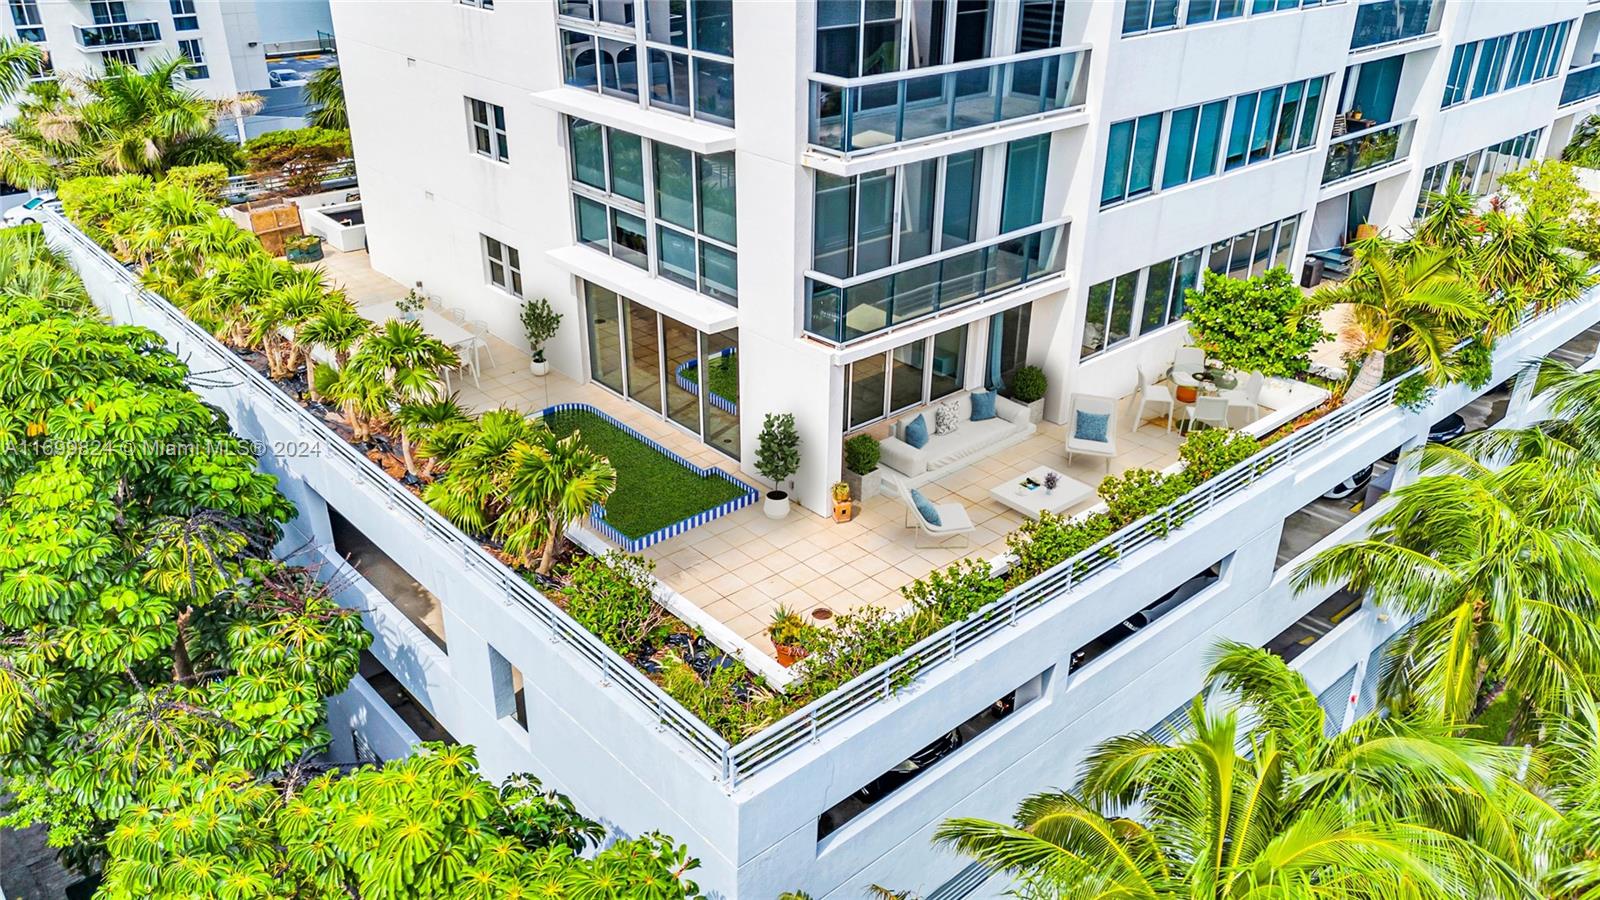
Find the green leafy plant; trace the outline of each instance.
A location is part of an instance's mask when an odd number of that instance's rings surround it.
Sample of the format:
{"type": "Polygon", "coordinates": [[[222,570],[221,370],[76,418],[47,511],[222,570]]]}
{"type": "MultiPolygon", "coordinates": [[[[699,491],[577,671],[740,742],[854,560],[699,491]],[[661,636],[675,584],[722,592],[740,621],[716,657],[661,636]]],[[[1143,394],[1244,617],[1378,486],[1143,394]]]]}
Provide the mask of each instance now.
{"type": "Polygon", "coordinates": [[[877,469],[881,455],[880,441],[865,432],[851,437],[843,442],[843,448],[845,467],[850,471],[858,475],[866,475],[877,469]]]}
{"type": "Polygon", "coordinates": [[[806,623],[794,609],[785,604],[780,603],[774,610],[767,631],[769,637],[775,645],[788,646],[796,646],[801,644],[808,632],[813,627],[806,623]]]}
{"type": "Polygon", "coordinates": [[[653,562],[639,556],[613,551],[601,556],[581,556],[565,570],[566,583],[562,591],[567,601],[567,611],[578,623],[624,655],[635,654],[661,641],[669,631],[667,612],[654,601],[653,562]]]}
{"type": "Polygon", "coordinates": [[[505,506],[496,524],[507,551],[523,556],[525,563],[532,565],[534,551],[538,550],[537,572],[548,576],[570,525],[589,515],[592,509],[605,503],[617,486],[617,472],[608,459],[584,444],[578,431],[562,436],[541,427],[527,440],[512,446],[507,463],[505,506]]]}
{"type": "Polygon", "coordinates": [[[286,250],[297,252],[309,251],[320,247],[322,242],[321,238],[313,234],[303,234],[291,236],[285,239],[284,244],[286,250]]]}
{"type": "Polygon", "coordinates": [[[750,681],[742,667],[715,666],[703,678],[675,652],[668,651],[662,659],[661,682],[664,690],[698,718],[722,734],[736,740],[755,734],[781,716],[784,710],[782,698],[760,683],[750,681]]]}
{"type": "Polygon", "coordinates": [[[545,362],[544,346],[558,331],[562,316],[554,311],[545,298],[538,298],[524,302],[521,310],[520,319],[527,340],[530,346],[533,362],[545,362]]]}
{"type": "MultiPolygon", "coordinates": [[[[1119,475],[1109,476],[1101,482],[1097,492],[1107,505],[1109,518],[1115,528],[1121,528],[1163,509],[1193,488],[1196,482],[1184,472],[1170,475],[1148,469],[1132,468],[1119,475]]],[[[1153,522],[1152,527],[1159,534],[1164,534],[1167,528],[1182,525],[1182,518],[1174,517],[1168,520],[1153,522]]]]}
{"type": "Polygon", "coordinates": [[[1183,472],[1194,485],[1208,480],[1253,456],[1260,448],[1260,442],[1252,436],[1241,432],[1224,429],[1206,429],[1191,432],[1179,448],[1179,457],[1185,463],[1183,472]]]}
{"type": "Polygon", "coordinates": [[[1006,536],[1007,549],[1015,560],[1005,576],[1009,587],[1021,584],[1049,570],[1060,563],[1084,551],[1116,531],[1110,518],[1102,513],[1091,514],[1078,522],[1067,516],[1044,512],[1036,519],[1030,519],[1006,536]]]}
{"type": "Polygon", "coordinates": [[[1043,370],[1036,366],[1028,365],[1020,368],[1013,377],[1010,387],[1011,397],[1021,403],[1028,404],[1043,398],[1047,392],[1048,382],[1043,370]]]}
{"type": "Polygon", "coordinates": [[[800,440],[796,427],[794,414],[769,414],[764,417],[762,429],[759,434],[756,461],[757,471],[775,485],[781,487],[800,468],[799,446],[800,440]]]}
{"type": "Polygon", "coordinates": [[[1330,337],[1321,327],[1317,315],[1321,307],[1305,296],[1285,269],[1278,267],[1251,279],[1234,279],[1206,270],[1203,290],[1187,290],[1184,311],[1191,339],[1212,357],[1235,369],[1272,376],[1293,376],[1306,370],[1312,348],[1330,337]]]}
{"type": "Polygon", "coordinates": [[[328,167],[350,158],[352,151],[349,132],[312,126],[306,128],[272,131],[251,139],[243,145],[251,176],[281,182],[282,186],[276,193],[291,196],[313,193],[320,189],[328,167]]]}

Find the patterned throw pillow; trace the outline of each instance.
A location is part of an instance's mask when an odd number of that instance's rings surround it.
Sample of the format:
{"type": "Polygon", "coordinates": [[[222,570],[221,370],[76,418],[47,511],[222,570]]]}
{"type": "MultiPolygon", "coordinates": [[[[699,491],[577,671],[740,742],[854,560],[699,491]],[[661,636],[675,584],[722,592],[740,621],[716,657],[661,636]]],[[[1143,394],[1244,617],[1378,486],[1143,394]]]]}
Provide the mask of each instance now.
{"type": "Polygon", "coordinates": [[[956,431],[962,418],[959,408],[959,399],[952,399],[938,405],[935,409],[935,435],[942,435],[949,434],[956,431]]]}
{"type": "Polygon", "coordinates": [[[1081,440],[1096,442],[1106,442],[1108,433],[1110,416],[1106,414],[1097,414],[1078,410],[1076,416],[1074,437],[1081,440]]]}

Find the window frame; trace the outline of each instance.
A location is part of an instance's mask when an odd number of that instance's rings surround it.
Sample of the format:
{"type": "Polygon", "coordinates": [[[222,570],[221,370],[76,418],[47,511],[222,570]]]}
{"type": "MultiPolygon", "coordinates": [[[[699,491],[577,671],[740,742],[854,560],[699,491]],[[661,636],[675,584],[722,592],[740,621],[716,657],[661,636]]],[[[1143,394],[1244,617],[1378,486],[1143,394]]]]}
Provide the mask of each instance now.
{"type": "Polygon", "coordinates": [[[509,149],[508,122],[504,107],[485,100],[467,96],[465,102],[469,127],[469,147],[475,155],[502,164],[509,164],[509,149]],[[478,142],[480,135],[489,149],[481,149],[478,142]],[[478,107],[483,107],[484,117],[480,122],[478,117],[478,107]]]}
{"type": "Polygon", "coordinates": [[[524,299],[525,284],[520,262],[520,250],[505,241],[480,233],[480,249],[484,264],[484,272],[486,283],[505,294],[518,299],[524,299]],[[494,274],[497,266],[501,269],[504,281],[497,281],[494,274]],[[497,246],[502,253],[494,252],[497,246]]]}
{"type": "Polygon", "coordinates": [[[195,0],[169,0],[169,7],[173,20],[174,31],[199,31],[198,14],[195,0]]]}
{"type": "Polygon", "coordinates": [[[1572,19],[1562,20],[1515,32],[1457,44],[1453,47],[1440,109],[1448,109],[1560,76],[1572,19]],[[1528,72],[1524,81],[1523,70],[1528,72]]]}
{"type": "Polygon", "coordinates": [[[204,80],[209,78],[209,67],[205,59],[201,38],[181,38],[176,41],[179,53],[191,63],[183,70],[185,80],[204,80]]]}
{"type": "Polygon", "coordinates": [[[727,5],[729,53],[702,48],[699,11],[712,5],[708,0],[683,0],[685,26],[682,45],[670,41],[673,3],[650,3],[645,0],[621,0],[621,7],[598,0],[557,0],[556,7],[563,84],[581,90],[592,91],[636,102],[638,106],[692,119],[732,127],[736,120],[736,96],[730,96],[726,117],[702,100],[702,79],[727,84],[732,92],[735,55],[732,20],[734,4],[727,5]],[[631,92],[620,88],[607,89],[602,72],[602,44],[607,41],[632,47],[634,72],[631,92]],[[656,98],[654,57],[661,54],[669,88],[676,88],[677,61],[682,61],[687,99],[682,105],[656,98]],[[593,86],[582,83],[569,63],[575,57],[581,57],[583,52],[571,50],[586,43],[597,75],[593,86]],[[667,42],[652,37],[649,17],[658,9],[668,15],[667,42]],[[626,8],[634,21],[630,23],[613,22],[602,13],[611,8],[626,8]],[[720,66],[729,68],[725,81],[707,71],[720,66]],[[571,9],[585,7],[588,16],[575,15],[571,9]],[[567,36],[581,37],[583,41],[569,41],[567,36]]]}
{"type": "Polygon", "coordinates": [[[902,415],[913,409],[930,405],[964,390],[969,357],[973,347],[969,323],[959,325],[852,360],[844,365],[843,390],[843,429],[848,434],[902,415]],[[877,415],[852,423],[851,416],[854,406],[854,366],[868,360],[881,360],[883,364],[883,385],[877,415]],[[921,368],[919,376],[919,399],[899,407],[893,407],[895,364],[895,353],[912,346],[921,346],[921,368]],[[937,339],[949,333],[961,331],[954,386],[937,396],[933,395],[934,362],[937,339]]]}

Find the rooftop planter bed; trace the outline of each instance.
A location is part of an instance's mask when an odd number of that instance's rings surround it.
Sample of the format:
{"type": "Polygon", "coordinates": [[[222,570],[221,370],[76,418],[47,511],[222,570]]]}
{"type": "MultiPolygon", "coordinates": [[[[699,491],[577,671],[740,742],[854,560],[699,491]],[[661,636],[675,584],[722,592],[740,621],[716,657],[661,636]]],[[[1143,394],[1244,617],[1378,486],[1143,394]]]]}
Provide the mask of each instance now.
{"type": "Polygon", "coordinates": [[[606,502],[591,514],[591,523],[609,539],[632,552],[678,534],[754,502],[759,492],[753,487],[717,469],[698,467],[594,407],[583,404],[565,404],[547,408],[539,414],[547,426],[559,436],[579,432],[582,443],[609,459],[617,473],[617,486],[606,502]]]}

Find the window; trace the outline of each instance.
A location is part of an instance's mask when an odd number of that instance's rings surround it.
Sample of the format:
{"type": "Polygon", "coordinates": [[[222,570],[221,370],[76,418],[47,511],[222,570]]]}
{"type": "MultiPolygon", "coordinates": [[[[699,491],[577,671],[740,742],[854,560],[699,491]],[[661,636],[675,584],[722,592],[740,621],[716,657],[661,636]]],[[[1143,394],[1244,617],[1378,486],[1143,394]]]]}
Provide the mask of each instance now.
{"type": "Polygon", "coordinates": [[[1178,23],[1178,0],[1126,0],[1122,30],[1124,35],[1175,27],[1178,23]]]}
{"type": "Polygon", "coordinates": [[[1458,45],[1453,50],[1441,107],[1446,108],[1468,101],[1555,76],[1563,58],[1565,42],[1572,22],[1563,21],[1525,31],[1458,45]]]}
{"type": "Polygon", "coordinates": [[[200,39],[179,39],[178,44],[179,52],[191,63],[184,71],[184,75],[187,80],[201,80],[209,77],[209,70],[207,64],[206,66],[200,39]]]}
{"type": "Polygon", "coordinates": [[[846,431],[853,430],[916,406],[933,402],[960,390],[964,383],[967,326],[963,325],[856,361],[846,366],[846,431]]]}
{"type": "Polygon", "coordinates": [[[525,732],[529,727],[523,676],[519,669],[511,663],[493,645],[488,645],[493,705],[497,718],[502,720],[511,719],[525,732]]]}
{"type": "Polygon", "coordinates": [[[13,22],[17,27],[17,33],[20,40],[37,43],[46,41],[45,30],[41,27],[42,23],[37,0],[9,0],[9,6],[13,22]]]}
{"type": "Polygon", "coordinates": [[[1123,37],[1249,15],[1253,16],[1282,11],[1313,7],[1339,0],[1188,0],[1186,7],[1177,0],[1126,0],[1122,29],[1123,37]]]}
{"type": "Polygon", "coordinates": [[[115,65],[121,65],[137,69],[139,62],[137,49],[129,48],[115,48],[101,52],[103,66],[108,74],[112,71],[115,65]]]}
{"type": "Polygon", "coordinates": [[[1203,288],[1202,268],[1208,266],[1217,273],[1239,278],[1262,274],[1268,267],[1289,265],[1299,217],[1295,216],[1211,244],[1209,257],[1203,247],[1093,285],[1089,290],[1082,330],[1080,358],[1089,358],[1121,343],[1153,332],[1183,318],[1186,290],[1203,288]]]}
{"type": "Polygon", "coordinates": [[[1450,184],[1458,182],[1470,192],[1480,196],[1496,189],[1500,179],[1506,172],[1518,169],[1536,156],[1543,129],[1540,128],[1455,159],[1434,165],[1425,170],[1415,212],[1416,217],[1424,216],[1430,206],[1429,195],[1444,191],[1450,184]]]}
{"type": "Polygon", "coordinates": [[[1312,147],[1316,142],[1316,127],[1326,76],[1198,105],[1113,123],[1108,131],[1101,203],[1103,207],[1216,175],[1220,169],[1226,171],[1312,147]]]}
{"type": "Polygon", "coordinates": [[[1000,232],[1004,234],[1039,224],[1042,217],[1051,138],[1048,133],[1010,142],[1006,148],[1006,168],[1004,184],[1000,232]]]}
{"type": "Polygon", "coordinates": [[[520,255],[517,249],[485,235],[482,238],[486,265],[487,277],[490,283],[518,298],[523,297],[523,285],[520,264],[520,255]]]}
{"type": "MultiPolygon", "coordinates": [[[[996,4],[974,0],[923,0],[906,4],[873,0],[818,0],[815,67],[817,72],[851,78],[989,58],[996,28],[993,20],[996,4]]],[[[1018,7],[1018,44],[1030,48],[1058,45],[1064,6],[1059,0],[1029,0],[1018,7]]]]}
{"type": "Polygon", "coordinates": [[[567,119],[576,236],[578,242],[731,305],[737,305],[737,232],[735,193],[736,173],[733,153],[702,155],[578,118],[567,119]]]}
{"type": "Polygon", "coordinates": [[[467,97],[473,149],[477,154],[502,162],[508,162],[509,155],[504,107],[467,97]]]}
{"type": "Polygon", "coordinates": [[[1018,37],[1016,51],[1020,53],[1057,47],[1061,46],[1065,11],[1065,0],[1022,0],[1019,15],[1018,37]]]}
{"type": "Polygon", "coordinates": [[[199,26],[195,0],[169,0],[170,9],[173,16],[174,30],[179,31],[198,30],[199,26]]]}
{"type": "Polygon", "coordinates": [[[734,121],[732,0],[667,0],[635,5],[634,0],[559,0],[565,84],[597,91],[688,116],[730,126],[734,121]],[[617,25],[633,32],[639,14],[645,17],[643,40],[615,38],[617,25]]]}
{"type": "Polygon", "coordinates": [[[94,23],[98,25],[118,23],[122,23],[127,21],[125,5],[121,0],[92,0],[90,5],[94,23]]]}
{"type": "Polygon", "coordinates": [[[491,11],[494,10],[495,0],[457,0],[461,5],[465,5],[491,11]]]}

